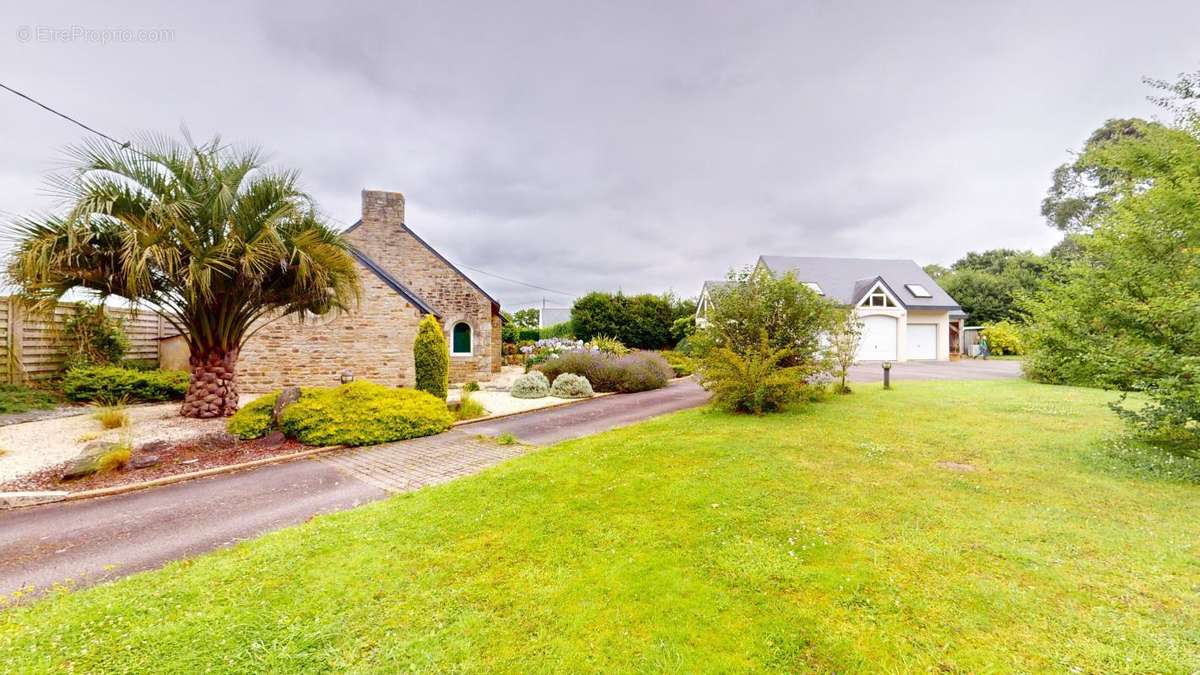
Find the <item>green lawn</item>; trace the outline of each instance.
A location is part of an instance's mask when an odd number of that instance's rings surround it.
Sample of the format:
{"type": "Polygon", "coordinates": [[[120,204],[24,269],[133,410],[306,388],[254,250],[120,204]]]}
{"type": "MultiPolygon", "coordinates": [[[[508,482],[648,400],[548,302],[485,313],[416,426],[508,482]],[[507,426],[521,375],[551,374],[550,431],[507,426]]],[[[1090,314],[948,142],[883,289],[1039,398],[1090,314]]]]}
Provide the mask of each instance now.
{"type": "Polygon", "coordinates": [[[792,414],[755,418],[696,410],[541,450],[474,477],[331,516],[162,570],[0,613],[0,660],[9,670],[250,671],[708,671],[1128,671],[1193,672],[1200,668],[1200,486],[1152,478],[1106,455],[1098,440],[1119,429],[1102,392],[1013,382],[904,384],[890,393],[865,384],[854,394],[792,414]]]}

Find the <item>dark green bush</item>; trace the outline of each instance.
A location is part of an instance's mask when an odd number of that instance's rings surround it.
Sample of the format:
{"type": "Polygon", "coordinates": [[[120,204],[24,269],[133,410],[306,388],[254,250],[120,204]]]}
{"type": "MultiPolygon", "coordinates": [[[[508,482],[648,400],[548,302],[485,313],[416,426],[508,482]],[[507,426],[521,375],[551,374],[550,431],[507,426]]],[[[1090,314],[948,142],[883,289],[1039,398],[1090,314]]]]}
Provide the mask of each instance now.
{"type": "Polygon", "coordinates": [[[303,390],[300,400],[284,409],[280,422],[286,435],[309,445],[368,445],[437,434],[450,429],[453,419],[444,399],[420,390],[390,387],[365,381],[358,381],[332,388],[316,388],[303,390]]]}
{"type": "Polygon", "coordinates": [[[89,401],[112,402],[120,400],[146,402],[181,400],[187,391],[189,374],[183,371],[154,370],[150,371],[132,369],[115,366],[78,366],[69,369],[63,377],[62,388],[65,395],[69,400],[85,402],[89,401]]]}
{"type": "Polygon", "coordinates": [[[272,392],[256,399],[240,409],[227,421],[226,430],[230,433],[242,439],[250,439],[263,437],[271,430],[273,409],[278,396],[279,392],[272,392]]]}
{"type": "Polygon", "coordinates": [[[575,339],[573,324],[569,321],[559,323],[539,329],[538,334],[533,340],[541,339],[560,338],[575,339]]]}
{"type": "Polygon", "coordinates": [[[430,393],[444,401],[448,393],[449,351],[446,339],[441,326],[436,317],[427,314],[420,323],[414,345],[414,354],[416,389],[430,393]]]}
{"type": "Polygon", "coordinates": [[[595,392],[618,392],[625,393],[649,390],[664,387],[673,375],[673,370],[661,356],[653,352],[635,352],[626,356],[619,357],[599,351],[583,350],[567,352],[538,366],[551,382],[563,373],[570,373],[584,377],[590,382],[595,392]]]}
{"type": "Polygon", "coordinates": [[[614,337],[626,346],[641,349],[658,349],[670,347],[677,342],[670,334],[675,318],[671,297],[646,294],[630,296],[600,292],[592,292],[578,299],[571,309],[571,323],[577,338],[588,341],[600,336],[614,337]]]}

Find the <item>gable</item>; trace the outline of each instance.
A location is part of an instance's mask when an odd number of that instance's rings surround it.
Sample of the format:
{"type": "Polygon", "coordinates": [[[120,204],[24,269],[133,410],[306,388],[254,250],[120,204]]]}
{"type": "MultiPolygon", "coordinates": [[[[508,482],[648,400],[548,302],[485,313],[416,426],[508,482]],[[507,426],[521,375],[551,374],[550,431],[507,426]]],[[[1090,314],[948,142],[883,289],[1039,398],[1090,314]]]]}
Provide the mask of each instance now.
{"type": "Polygon", "coordinates": [[[403,295],[416,297],[435,314],[460,313],[473,303],[482,303],[491,314],[500,315],[500,306],[498,301],[408,227],[404,221],[404,196],[399,193],[364,189],[362,193],[362,217],[342,233],[349,243],[372,264],[364,264],[376,275],[382,274],[390,278],[387,283],[403,295]]]}

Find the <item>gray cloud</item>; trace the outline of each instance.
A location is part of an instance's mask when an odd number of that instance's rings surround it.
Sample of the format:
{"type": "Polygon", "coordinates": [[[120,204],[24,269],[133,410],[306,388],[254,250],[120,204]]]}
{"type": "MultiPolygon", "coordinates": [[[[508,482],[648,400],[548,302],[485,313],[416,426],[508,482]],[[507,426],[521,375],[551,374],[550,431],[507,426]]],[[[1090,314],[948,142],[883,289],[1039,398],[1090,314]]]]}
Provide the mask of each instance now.
{"type": "MultiPolygon", "coordinates": [[[[326,211],[343,223],[354,222],[362,187],[403,191],[412,227],[457,262],[551,288],[576,291],[594,288],[695,293],[701,281],[752,261],[758,253],[899,256],[946,264],[968,250],[999,246],[1046,249],[1057,239],[1037,214],[1051,169],[1107,117],[1154,114],[1140,76],[1167,76],[1200,66],[1200,52],[1191,30],[1200,14],[1193,2],[1166,2],[1135,14],[1119,3],[783,3],[342,3],[296,2],[283,6],[222,3],[188,6],[63,4],[1,9],[0,53],[8,81],[122,138],[144,129],[171,132],[184,122],[195,134],[263,145],[277,162],[298,168],[326,211]],[[171,28],[174,39],[155,43],[21,42],[16,26],[171,28]]],[[[4,160],[0,167],[0,209],[15,214],[48,207],[39,180],[59,159],[57,149],[83,133],[13,97],[0,98],[4,160]]],[[[478,281],[508,304],[570,301],[480,274],[478,281]]]]}

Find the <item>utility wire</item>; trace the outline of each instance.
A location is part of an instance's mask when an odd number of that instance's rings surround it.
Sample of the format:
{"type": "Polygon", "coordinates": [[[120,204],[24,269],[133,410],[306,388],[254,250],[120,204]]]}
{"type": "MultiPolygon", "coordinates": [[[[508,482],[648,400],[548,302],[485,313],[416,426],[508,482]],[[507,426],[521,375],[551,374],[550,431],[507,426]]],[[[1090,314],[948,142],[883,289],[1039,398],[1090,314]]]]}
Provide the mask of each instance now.
{"type": "Polygon", "coordinates": [[[2,83],[0,83],[0,87],[66,120],[88,131],[114,143],[128,150],[131,145],[129,141],[120,141],[61,112],[43,103],[24,93],[2,83]]]}
{"type": "MultiPolygon", "coordinates": [[[[514,279],[463,264],[460,262],[457,266],[482,274],[509,282],[528,287],[573,298],[578,296],[578,293],[572,293],[545,287],[514,279]]],[[[323,214],[328,218],[348,229],[349,225],[337,218],[329,214],[323,214]]]]}
{"type": "MultiPolygon", "coordinates": [[[[28,101],[61,118],[126,149],[131,148],[131,143],[127,141],[122,142],[64,113],[59,111],[24,93],[0,82],[0,87],[19,97],[28,101]]],[[[475,272],[520,285],[573,298],[579,294],[553,289],[521,281],[469,266],[460,263],[461,266],[475,272]]],[[[340,223],[336,218],[331,218],[340,223]]]]}

